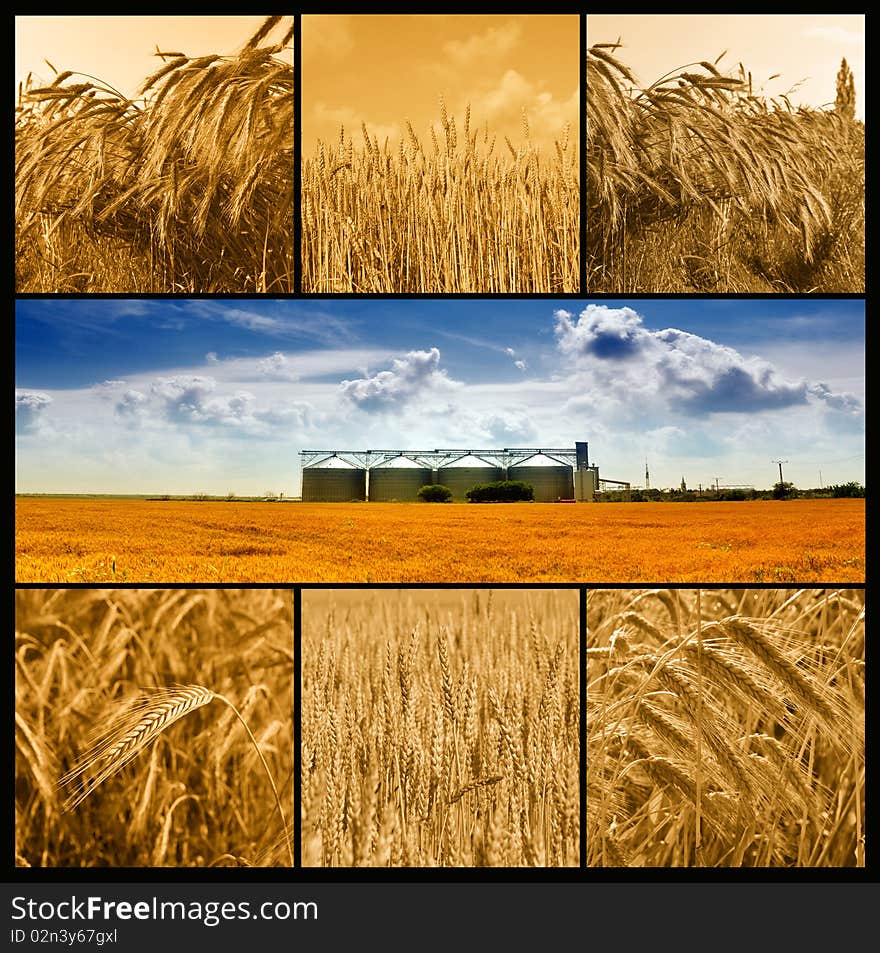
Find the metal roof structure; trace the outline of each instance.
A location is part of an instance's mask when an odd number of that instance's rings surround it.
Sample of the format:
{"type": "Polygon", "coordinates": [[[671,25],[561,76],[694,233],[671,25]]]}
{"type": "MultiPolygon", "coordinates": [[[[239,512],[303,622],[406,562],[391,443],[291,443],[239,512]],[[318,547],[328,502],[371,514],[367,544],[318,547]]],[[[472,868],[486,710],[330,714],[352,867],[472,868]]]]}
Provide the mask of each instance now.
{"type": "Polygon", "coordinates": [[[576,449],[572,448],[505,448],[501,449],[457,448],[440,448],[432,450],[408,450],[404,449],[382,450],[302,450],[300,454],[303,469],[325,465],[328,457],[337,457],[351,465],[366,469],[382,465],[389,465],[391,461],[403,457],[421,466],[437,469],[450,466],[467,457],[476,457],[482,464],[504,468],[518,465],[539,454],[556,463],[576,467],[577,463],[576,449]]]}

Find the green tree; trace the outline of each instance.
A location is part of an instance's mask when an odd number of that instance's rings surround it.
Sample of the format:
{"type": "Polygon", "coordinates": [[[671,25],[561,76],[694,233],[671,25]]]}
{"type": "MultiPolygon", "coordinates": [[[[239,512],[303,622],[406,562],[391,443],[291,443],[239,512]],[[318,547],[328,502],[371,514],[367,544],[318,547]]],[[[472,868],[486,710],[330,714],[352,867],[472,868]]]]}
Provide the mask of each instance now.
{"type": "Polygon", "coordinates": [[[469,502],[475,503],[498,502],[509,502],[532,501],[534,497],[534,489],[532,485],[521,481],[495,481],[483,484],[478,484],[466,491],[466,496],[469,502]]]}
{"type": "Polygon", "coordinates": [[[836,78],[836,89],[835,110],[842,118],[852,121],[855,116],[855,97],[854,78],[845,58],[843,58],[836,78]]]}
{"type": "Polygon", "coordinates": [[[856,481],[852,481],[845,484],[838,484],[830,486],[831,495],[836,498],[864,498],[866,494],[865,487],[856,481]]]}
{"type": "Polygon", "coordinates": [[[448,487],[441,485],[432,485],[422,486],[418,492],[418,498],[423,502],[434,502],[447,503],[452,501],[453,497],[453,493],[448,487]]]}
{"type": "Polygon", "coordinates": [[[773,498],[779,500],[796,498],[797,494],[797,490],[794,484],[786,481],[787,482],[777,482],[773,487],[773,498]]]}

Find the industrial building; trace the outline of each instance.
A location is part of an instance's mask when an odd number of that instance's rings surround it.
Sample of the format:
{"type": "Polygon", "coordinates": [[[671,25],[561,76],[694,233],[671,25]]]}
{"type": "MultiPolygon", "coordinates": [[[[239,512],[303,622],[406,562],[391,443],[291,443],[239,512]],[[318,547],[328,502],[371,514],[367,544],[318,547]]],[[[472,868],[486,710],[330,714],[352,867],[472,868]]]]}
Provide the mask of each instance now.
{"type": "Polygon", "coordinates": [[[324,458],[315,462],[309,468],[303,467],[302,492],[303,502],[337,502],[362,501],[367,500],[366,470],[346,460],[337,454],[331,453],[324,458]]]}
{"type": "Polygon", "coordinates": [[[437,449],[428,451],[408,450],[301,450],[302,480],[302,501],[307,502],[343,502],[368,500],[374,502],[415,502],[421,487],[430,484],[441,484],[452,490],[454,501],[464,501],[468,490],[475,485],[503,480],[517,480],[533,485],[535,502],[579,501],[588,502],[608,484],[629,491],[629,483],[599,477],[599,467],[590,463],[587,442],[577,442],[574,448],[437,449]]]}

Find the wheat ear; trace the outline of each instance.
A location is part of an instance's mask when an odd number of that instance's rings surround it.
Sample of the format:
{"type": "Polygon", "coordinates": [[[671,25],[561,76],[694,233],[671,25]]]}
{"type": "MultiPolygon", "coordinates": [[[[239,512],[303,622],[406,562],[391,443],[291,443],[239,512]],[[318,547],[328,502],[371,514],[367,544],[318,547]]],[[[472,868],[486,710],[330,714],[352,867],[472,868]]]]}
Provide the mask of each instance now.
{"type": "Polygon", "coordinates": [[[270,783],[285,833],[292,867],[294,863],[292,842],[286,817],[274,779],[257,741],[244,718],[233,703],[223,695],[199,685],[190,685],[158,690],[138,696],[94,736],[91,746],[73,768],[59,780],[62,787],[77,786],[62,805],[65,812],[74,810],[102,783],[117,773],[151,744],[168,728],[186,715],[216,700],[226,704],[238,718],[254,748],[270,783]]]}

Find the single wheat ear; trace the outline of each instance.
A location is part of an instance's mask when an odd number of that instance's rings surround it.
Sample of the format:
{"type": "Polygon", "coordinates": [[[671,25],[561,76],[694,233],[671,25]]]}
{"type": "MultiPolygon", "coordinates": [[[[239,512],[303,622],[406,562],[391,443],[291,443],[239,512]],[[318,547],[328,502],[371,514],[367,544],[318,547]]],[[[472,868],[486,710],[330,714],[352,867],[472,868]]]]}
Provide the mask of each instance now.
{"type": "Polygon", "coordinates": [[[92,734],[90,747],[71,770],[60,779],[60,785],[71,790],[63,805],[64,812],[74,810],[102,783],[117,773],[173,724],[189,713],[210,703],[216,696],[210,689],[195,685],[158,690],[140,695],[128,703],[105,725],[92,734]]]}
{"type": "Polygon", "coordinates": [[[74,810],[100,785],[118,772],[147,748],[165,731],[184,716],[217,700],[230,708],[243,727],[257,754],[271,786],[284,830],[292,867],[294,863],[292,839],[274,779],[258,743],[246,721],[233,703],[223,695],[198,684],[157,690],[139,695],[94,734],[89,748],[73,768],[60,779],[59,785],[72,790],[61,808],[65,813],[74,810]]]}

